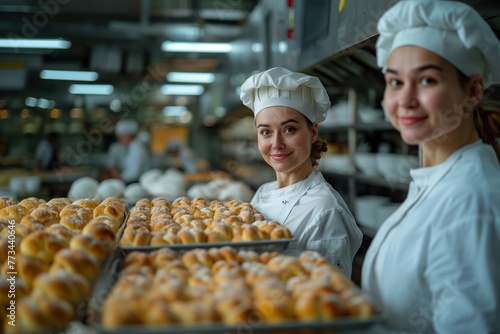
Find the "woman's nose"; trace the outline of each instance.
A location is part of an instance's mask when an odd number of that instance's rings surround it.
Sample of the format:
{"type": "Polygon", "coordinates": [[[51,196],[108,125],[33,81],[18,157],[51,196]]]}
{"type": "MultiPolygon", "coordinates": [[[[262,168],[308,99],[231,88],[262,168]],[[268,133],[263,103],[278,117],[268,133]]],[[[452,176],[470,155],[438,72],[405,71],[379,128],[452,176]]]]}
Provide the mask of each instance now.
{"type": "Polygon", "coordinates": [[[278,133],[275,137],[274,135],[273,144],[273,149],[276,150],[280,150],[284,148],[285,148],[284,140],[282,135],[278,133]]]}
{"type": "Polygon", "coordinates": [[[415,85],[407,85],[401,90],[401,94],[399,100],[399,105],[404,108],[415,108],[418,104],[417,94],[416,87],[413,86],[415,85]]]}

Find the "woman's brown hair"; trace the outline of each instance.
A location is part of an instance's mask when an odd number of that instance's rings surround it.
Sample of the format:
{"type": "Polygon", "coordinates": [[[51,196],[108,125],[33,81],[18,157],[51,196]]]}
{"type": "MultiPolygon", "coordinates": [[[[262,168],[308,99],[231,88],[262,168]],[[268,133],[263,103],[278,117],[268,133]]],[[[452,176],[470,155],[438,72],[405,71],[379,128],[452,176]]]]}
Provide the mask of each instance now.
{"type": "MultiPolygon", "coordinates": [[[[316,140],[312,145],[311,149],[310,156],[309,155],[313,167],[315,167],[319,165],[318,160],[322,158],[322,153],[327,151],[327,141],[322,139],[318,136],[316,140]]],[[[309,127],[313,126],[312,125],[312,122],[306,118],[309,127]]]]}
{"type": "MultiPolygon", "coordinates": [[[[498,161],[500,162],[500,148],[496,139],[500,138],[500,110],[493,108],[485,108],[484,104],[488,105],[488,101],[482,101],[473,109],[473,114],[474,124],[479,136],[483,142],[492,146],[496,153],[498,161]]],[[[470,79],[470,78],[460,71],[458,70],[460,82],[464,88],[470,79]]]]}

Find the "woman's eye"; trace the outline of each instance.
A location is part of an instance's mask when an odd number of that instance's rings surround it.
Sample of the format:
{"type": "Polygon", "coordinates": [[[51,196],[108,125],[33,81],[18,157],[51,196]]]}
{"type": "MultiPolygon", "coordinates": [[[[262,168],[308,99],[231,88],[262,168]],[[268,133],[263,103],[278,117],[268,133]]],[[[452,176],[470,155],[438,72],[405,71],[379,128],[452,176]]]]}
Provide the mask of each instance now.
{"type": "Polygon", "coordinates": [[[286,129],[285,127],[285,132],[288,133],[293,133],[295,130],[295,128],[291,127],[287,127],[286,129]]]}
{"type": "Polygon", "coordinates": [[[396,86],[400,85],[402,83],[399,80],[395,79],[389,79],[387,83],[391,86],[395,87],[396,86]]]}
{"type": "Polygon", "coordinates": [[[421,81],[422,83],[426,85],[431,84],[436,82],[437,81],[432,78],[428,77],[425,78],[424,77],[421,81]]]}
{"type": "Polygon", "coordinates": [[[261,135],[265,136],[269,134],[270,133],[269,130],[261,130],[260,133],[261,135]]]}

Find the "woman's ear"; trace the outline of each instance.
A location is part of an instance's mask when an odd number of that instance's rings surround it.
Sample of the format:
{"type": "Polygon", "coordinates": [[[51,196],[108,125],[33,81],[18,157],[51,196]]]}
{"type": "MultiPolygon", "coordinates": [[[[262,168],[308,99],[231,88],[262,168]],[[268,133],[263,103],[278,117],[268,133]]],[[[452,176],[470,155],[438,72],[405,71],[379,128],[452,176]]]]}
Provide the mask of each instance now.
{"type": "Polygon", "coordinates": [[[317,140],[318,136],[318,123],[316,122],[314,122],[311,127],[311,134],[312,132],[311,140],[311,144],[315,142],[317,140]]]}
{"type": "Polygon", "coordinates": [[[484,81],[482,75],[478,74],[477,74],[470,77],[469,86],[468,106],[471,108],[475,107],[481,100],[483,96],[484,88],[484,81]]]}

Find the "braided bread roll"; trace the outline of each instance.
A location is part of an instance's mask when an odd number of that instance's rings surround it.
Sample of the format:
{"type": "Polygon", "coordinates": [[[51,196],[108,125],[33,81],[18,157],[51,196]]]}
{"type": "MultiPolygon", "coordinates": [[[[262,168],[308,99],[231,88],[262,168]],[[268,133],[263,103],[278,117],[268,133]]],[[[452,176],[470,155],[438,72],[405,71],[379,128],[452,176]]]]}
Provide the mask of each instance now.
{"type": "Polygon", "coordinates": [[[46,262],[36,257],[21,254],[17,252],[16,257],[15,265],[14,269],[10,268],[9,263],[7,261],[3,263],[1,270],[2,275],[7,276],[7,272],[17,272],[17,278],[23,280],[28,286],[32,286],[35,279],[39,274],[48,270],[49,266],[46,262]]]}
{"type": "Polygon", "coordinates": [[[46,202],[43,200],[39,200],[38,198],[34,197],[30,197],[25,199],[18,203],[27,209],[28,214],[30,213],[38,207],[38,205],[46,202]]]}
{"type": "Polygon", "coordinates": [[[83,228],[82,233],[84,235],[90,235],[96,239],[99,240],[107,242],[111,245],[113,245],[115,241],[115,234],[113,230],[106,224],[102,223],[94,222],[88,224],[83,228]]]}
{"type": "MultiPolygon", "coordinates": [[[[16,237],[21,239],[27,236],[33,232],[34,230],[27,226],[20,224],[16,224],[13,229],[15,231],[14,234],[16,237]]],[[[12,233],[10,228],[6,229],[4,227],[0,233],[1,238],[2,237],[6,237],[10,234],[12,233]]]]}
{"type": "Polygon", "coordinates": [[[50,273],[56,273],[61,269],[71,273],[76,273],[82,275],[90,281],[92,281],[97,277],[98,273],[98,264],[96,260],[91,256],[84,252],[76,249],[63,249],[56,254],[54,258],[53,262],[49,270],[50,273]]]}
{"type": "Polygon", "coordinates": [[[121,225],[121,222],[117,221],[117,220],[107,216],[99,216],[97,217],[92,219],[89,223],[90,224],[95,223],[104,224],[108,226],[115,234],[117,233],[121,225]]]}
{"type": "Polygon", "coordinates": [[[111,253],[113,249],[113,244],[105,240],[101,240],[97,239],[90,235],[79,234],[75,236],[71,239],[69,247],[73,250],[78,250],[86,253],[99,261],[106,259],[111,253]]]}
{"type": "Polygon", "coordinates": [[[24,216],[19,224],[27,227],[31,230],[41,230],[45,229],[46,226],[43,224],[36,218],[30,214],[25,216],[24,216]]]}
{"type": "Polygon", "coordinates": [[[15,199],[4,196],[3,196],[1,197],[0,198],[0,210],[6,207],[20,203],[15,199]]]}
{"type": "Polygon", "coordinates": [[[79,199],[73,202],[72,204],[82,206],[80,207],[87,208],[94,210],[100,203],[99,199],[84,198],[83,199],[79,199]]]}
{"type": "Polygon", "coordinates": [[[33,289],[31,295],[36,298],[37,297],[55,300],[60,299],[64,300],[76,306],[87,298],[90,291],[90,282],[82,275],[75,273],[71,273],[61,270],[53,274],[49,273],[42,273],[37,276],[33,284],[33,289]]]}
{"type": "Polygon", "coordinates": [[[120,207],[116,206],[109,205],[107,206],[102,203],[94,209],[93,216],[95,218],[99,216],[108,216],[120,222],[123,222],[124,218],[124,210],[122,211],[120,207]]]}
{"type": "Polygon", "coordinates": [[[47,232],[63,239],[69,244],[70,241],[73,235],[73,232],[69,229],[63,225],[59,224],[53,224],[48,227],[44,230],[47,232]]]}
{"type": "Polygon", "coordinates": [[[27,213],[27,209],[26,209],[22,206],[15,204],[16,205],[11,205],[4,208],[0,210],[0,219],[4,220],[8,222],[13,220],[18,224],[27,213]]]}
{"type": "Polygon", "coordinates": [[[30,215],[37,219],[40,223],[47,227],[48,226],[52,224],[59,223],[60,217],[58,213],[58,212],[51,210],[36,208],[38,209],[33,210],[30,215]]]}
{"type": "Polygon", "coordinates": [[[56,253],[63,249],[68,247],[68,244],[66,240],[57,237],[45,231],[36,231],[23,238],[20,248],[22,254],[31,256],[36,257],[42,260],[47,263],[51,263],[56,253]]]}
{"type": "Polygon", "coordinates": [[[6,333],[17,333],[46,332],[56,330],[63,330],[71,321],[74,317],[75,313],[73,306],[69,303],[63,300],[57,299],[57,300],[26,296],[20,300],[17,306],[16,319],[16,326],[5,325],[6,333]]]}

